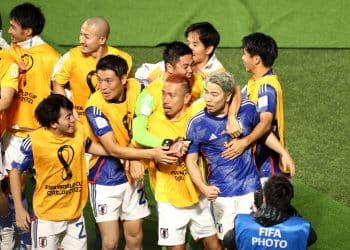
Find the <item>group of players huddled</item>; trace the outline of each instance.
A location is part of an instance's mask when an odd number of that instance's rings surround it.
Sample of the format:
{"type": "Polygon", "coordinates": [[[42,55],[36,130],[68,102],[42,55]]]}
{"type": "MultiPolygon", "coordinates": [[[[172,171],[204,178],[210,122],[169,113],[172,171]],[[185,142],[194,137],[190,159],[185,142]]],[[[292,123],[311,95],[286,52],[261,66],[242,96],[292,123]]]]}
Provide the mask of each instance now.
{"type": "MultiPolygon", "coordinates": [[[[94,247],[104,249],[116,249],[121,232],[125,239],[125,249],[142,249],[143,232],[142,227],[143,219],[150,214],[143,182],[146,170],[157,205],[158,229],[158,244],[172,249],[185,249],[187,227],[195,241],[201,241],[205,249],[222,249],[224,234],[231,234],[238,214],[251,214],[254,204],[254,194],[262,188],[269,177],[281,172],[292,177],[295,172],[294,162],[285,148],[282,87],[272,67],[278,53],[275,39],[262,33],[252,33],[242,39],[243,54],[242,59],[246,71],[251,72],[251,78],[242,91],[214,54],[220,40],[219,32],[208,22],[192,23],[185,31],[186,43],[176,41],[165,44],[162,62],[141,64],[132,78],[132,58],[128,53],[107,45],[110,27],[106,20],[99,16],[89,18],[81,26],[78,45],[62,55],[40,37],[45,23],[44,15],[38,7],[29,2],[15,6],[10,13],[10,45],[0,38],[0,84],[1,88],[0,109],[1,114],[2,158],[0,165],[1,194],[0,199],[0,229],[1,249],[14,249],[16,233],[18,249],[87,249],[87,238],[83,210],[89,198],[101,239],[94,247]],[[24,189],[27,175],[35,177],[34,189],[31,196],[33,211],[29,210],[24,189]]],[[[302,223],[281,229],[279,235],[268,234],[263,241],[252,241],[254,232],[237,235],[237,229],[244,230],[244,223],[237,224],[235,239],[227,244],[241,250],[251,243],[252,249],[264,249],[279,236],[279,247],[286,249],[305,249],[310,240],[310,224],[304,219],[302,223]]],[[[271,225],[257,227],[256,232],[271,232],[271,225]]],[[[289,183],[288,178],[280,174],[279,178],[289,183]]],[[[286,223],[293,214],[278,223],[286,223]]]]}

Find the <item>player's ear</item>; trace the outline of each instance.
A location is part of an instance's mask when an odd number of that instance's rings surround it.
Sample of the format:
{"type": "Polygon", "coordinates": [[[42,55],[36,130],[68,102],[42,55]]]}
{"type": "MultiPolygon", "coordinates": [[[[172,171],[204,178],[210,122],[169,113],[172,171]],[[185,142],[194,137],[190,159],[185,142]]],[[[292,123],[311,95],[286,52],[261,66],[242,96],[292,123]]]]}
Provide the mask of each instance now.
{"type": "Polygon", "coordinates": [[[173,72],[174,74],[175,69],[174,68],[170,63],[166,63],[165,66],[166,71],[172,74],[173,72]]]}
{"type": "Polygon", "coordinates": [[[229,103],[231,99],[232,94],[227,94],[226,97],[226,102],[229,103]]]}
{"type": "Polygon", "coordinates": [[[123,74],[125,75],[122,75],[120,79],[122,84],[122,85],[126,85],[127,81],[127,74],[123,74]]]}
{"type": "Polygon", "coordinates": [[[57,127],[58,123],[56,122],[52,123],[51,122],[50,127],[53,129],[57,129],[57,127]]]}
{"type": "Polygon", "coordinates": [[[106,44],[107,40],[108,39],[104,36],[101,36],[99,39],[100,44],[102,45],[106,44]]]}
{"type": "Polygon", "coordinates": [[[253,59],[256,66],[257,65],[261,63],[262,61],[260,56],[259,55],[255,55],[254,57],[253,55],[253,59]]]}
{"type": "Polygon", "coordinates": [[[190,93],[186,93],[184,98],[184,102],[186,106],[187,105],[190,104],[191,100],[192,97],[190,93]]]}
{"type": "Polygon", "coordinates": [[[28,38],[33,36],[33,29],[31,28],[24,28],[23,31],[26,37],[28,37],[28,38]]]}
{"type": "Polygon", "coordinates": [[[214,50],[214,46],[211,45],[211,46],[206,47],[205,52],[207,53],[205,54],[209,56],[214,50]]]}

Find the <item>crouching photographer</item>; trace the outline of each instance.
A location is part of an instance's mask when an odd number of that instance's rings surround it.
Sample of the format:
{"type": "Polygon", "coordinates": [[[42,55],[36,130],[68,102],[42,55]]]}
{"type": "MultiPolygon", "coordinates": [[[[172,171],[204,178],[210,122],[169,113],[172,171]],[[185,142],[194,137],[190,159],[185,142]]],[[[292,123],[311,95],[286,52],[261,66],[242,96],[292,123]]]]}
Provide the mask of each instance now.
{"type": "Polygon", "coordinates": [[[279,174],[271,176],[265,184],[262,192],[256,192],[254,208],[252,214],[239,214],[235,219],[234,224],[234,228],[227,232],[224,238],[223,243],[226,249],[276,249],[305,250],[309,246],[316,242],[317,238],[316,233],[311,226],[309,221],[301,217],[295,208],[290,204],[294,194],[294,189],[287,177],[279,174]]]}

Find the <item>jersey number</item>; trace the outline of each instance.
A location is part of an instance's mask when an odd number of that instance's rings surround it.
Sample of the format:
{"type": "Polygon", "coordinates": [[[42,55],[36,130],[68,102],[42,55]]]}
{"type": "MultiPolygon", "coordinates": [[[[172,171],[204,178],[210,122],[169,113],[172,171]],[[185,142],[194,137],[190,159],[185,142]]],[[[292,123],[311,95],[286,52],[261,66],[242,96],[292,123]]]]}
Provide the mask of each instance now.
{"type": "Polygon", "coordinates": [[[79,228],[80,228],[79,237],[78,235],[79,239],[81,239],[86,237],[86,236],[84,228],[84,222],[81,221],[81,222],[76,223],[75,226],[79,228]]]}

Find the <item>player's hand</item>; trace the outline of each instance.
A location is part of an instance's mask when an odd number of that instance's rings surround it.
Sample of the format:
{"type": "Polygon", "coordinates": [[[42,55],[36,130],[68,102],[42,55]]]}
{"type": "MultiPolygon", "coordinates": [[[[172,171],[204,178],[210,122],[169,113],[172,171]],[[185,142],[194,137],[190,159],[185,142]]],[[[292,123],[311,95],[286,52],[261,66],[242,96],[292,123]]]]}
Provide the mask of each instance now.
{"type": "Polygon", "coordinates": [[[189,147],[190,141],[181,139],[177,140],[177,141],[170,145],[169,150],[173,150],[176,151],[175,156],[177,157],[181,157],[186,154],[187,151],[189,147]]]}
{"type": "Polygon", "coordinates": [[[130,161],[125,159],[120,159],[121,162],[124,167],[125,172],[126,171],[130,171],[130,161]]]}
{"type": "Polygon", "coordinates": [[[219,188],[215,186],[207,186],[207,185],[201,190],[202,192],[209,201],[214,201],[218,196],[220,192],[219,188]]]}
{"type": "Polygon", "coordinates": [[[234,115],[230,115],[229,114],[228,119],[226,126],[226,133],[230,134],[233,138],[237,138],[242,134],[242,130],[239,123],[237,119],[234,115]]]}
{"type": "Polygon", "coordinates": [[[295,176],[295,164],[293,160],[287,151],[286,153],[281,155],[281,161],[282,167],[281,171],[284,173],[289,173],[291,177],[295,176]]]}
{"type": "Polygon", "coordinates": [[[240,155],[246,149],[247,145],[248,147],[247,140],[244,138],[240,139],[234,139],[227,143],[226,147],[228,148],[221,154],[223,158],[228,159],[233,159],[240,155]]]}
{"type": "Polygon", "coordinates": [[[153,149],[154,151],[154,160],[163,165],[171,165],[175,164],[178,158],[178,157],[175,156],[176,152],[176,150],[170,150],[169,147],[165,146],[161,146],[153,149]]]}
{"type": "Polygon", "coordinates": [[[30,217],[27,211],[22,207],[23,208],[16,209],[16,223],[17,227],[24,231],[29,231],[30,227],[30,223],[31,223],[30,217]]]}
{"type": "Polygon", "coordinates": [[[144,165],[140,162],[142,161],[132,160],[134,161],[130,161],[130,173],[133,179],[138,182],[141,181],[143,181],[144,177],[145,170],[144,165]]]}

